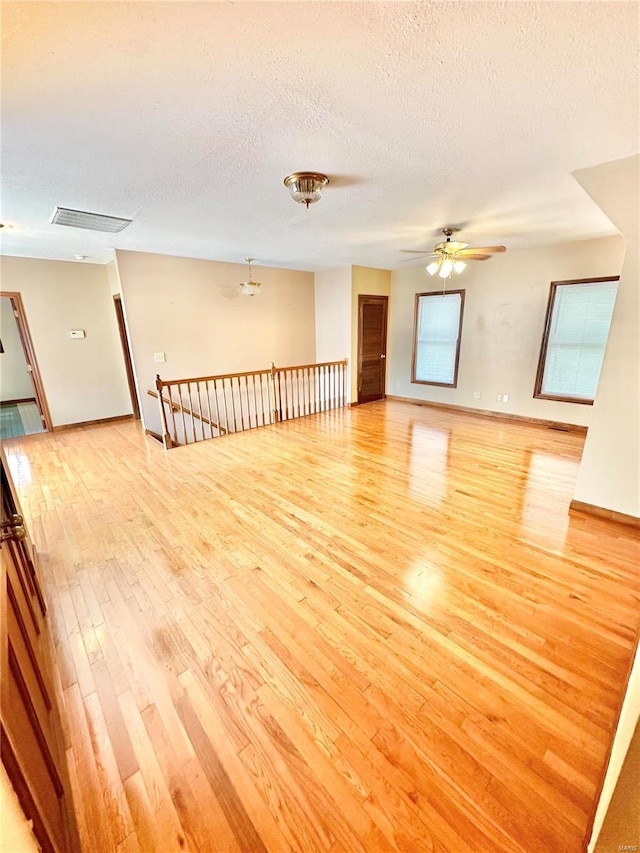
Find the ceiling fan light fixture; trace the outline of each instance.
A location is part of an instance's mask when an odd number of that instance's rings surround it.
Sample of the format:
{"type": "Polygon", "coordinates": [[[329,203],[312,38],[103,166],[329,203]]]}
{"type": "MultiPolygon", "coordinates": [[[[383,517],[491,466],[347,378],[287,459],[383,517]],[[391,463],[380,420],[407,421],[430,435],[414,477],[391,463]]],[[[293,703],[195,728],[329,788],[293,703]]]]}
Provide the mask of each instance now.
{"type": "Polygon", "coordinates": [[[293,199],[300,204],[305,204],[308,210],[310,204],[315,203],[321,199],[323,190],[329,183],[329,178],[325,175],[321,173],[311,172],[297,172],[287,176],[284,180],[284,184],[288,188],[293,199]]]}
{"type": "Polygon", "coordinates": [[[255,259],[249,257],[245,258],[249,268],[249,279],[239,283],[240,291],[242,295],[250,296],[254,296],[260,292],[261,284],[260,282],[256,282],[252,280],[251,262],[255,259]]]}
{"type": "Polygon", "coordinates": [[[426,271],[432,276],[438,271],[440,265],[440,261],[434,261],[426,267],[426,271]]]}
{"type": "Polygon", "coordinates": [[[459,260],[454,262],[454,269],[457,274],[459,274],[463,272],[467,265],[465,262],[459,260]]]}
{"type": "Polygon", "coordinates": [[[441,264],[439,272],[440,277],[444,279],[449,277],[453,271],[454,265],[451,260],[447,258],[441,264]]]}

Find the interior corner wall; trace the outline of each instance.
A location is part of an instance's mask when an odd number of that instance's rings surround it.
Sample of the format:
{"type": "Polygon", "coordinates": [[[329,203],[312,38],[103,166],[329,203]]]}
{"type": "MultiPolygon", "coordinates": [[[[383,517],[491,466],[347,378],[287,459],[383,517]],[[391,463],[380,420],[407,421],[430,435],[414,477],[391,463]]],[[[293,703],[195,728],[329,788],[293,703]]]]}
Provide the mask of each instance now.
{"type": "Polygon", "coordinates": [[[347,382],[347,387],[350,387],[349,373],[352,369],[351,352],[351,315],[352,301],[351,266],[338,268],[314,273],[315,309],[315,327],[316,345],[315,358],[316,362],[337,361],[345,358],[349,359],[347,382]]]}
{"type": "Polygon", "coordinates": [[[121,294],[121,285],[117,261],[117,258],[114,259],[105,265],[105,266],[110,292],[112,296],[121,294]]]}
{"type": "Polygon", "coordinates": [[[160,432],[158,404],[146,391],[155,387],[155,376],[158,372],[164,380],[267,369],[272,361],[281,366],[314,362],[316,348],[315,337],[314,275],[309,272],[253,266],[254,278],[262,283],[260,294],[254,297],[240,294],[239,283],[247,278],[247,265],[118,250],[116,254],[136,380],[140,393],[144,427],[160,432]],[[154,362],[154,353],[164,353],[165,363],[154,362]]]}
{"type": "Polygon", "coordinates": [[[105,266],[101,265],[1,256],[2,291],[21,294],[39,368],[53,423],[57,426],[131,414],[132,410],[116,319],[105,266]],[[86,332],[86,338],[72,339],[69,332],[80,328],[86,332]]]}
{"type": "MultiPolygon", "coordinates": [[[[391,293],[391,271],[383,269],[353,266],[352,271],[351,338],[351,363],[353,367],[351,371],[351,402],[357,402],[358,396],[358,340],[359,312],[358,297],[362,295],[383,296],[389,297],[391,293]]],[[[389,333],[390,325],[390,318],[392,311],[391,300],[389,298],[387,324],[387,358],[386,362],[387,372],[386,388],[389,394],[388,385],[389,381],[388,376],[391,341],[389,333]]]]}
{"type": "Polygon", "coordinates": [[[442,286],[442,279],[428,277],[423,265],[392,271],[392,284],[388,394],[396,396],[579,425],[590,425],[592,406],[537,399],[533,394],[551,282],[620,274],[624,255],[624,239],[616,236],[559,245],[508,251],[485,262],[469,263],[467,269],[447,286],[466,290],[457,389],[411,383],[411,368],[416,293],[437,292],[442,286]],[[497,395],[509,394],[508,403],[497,402],[497,395]],[[474,391],[481,394],[480,399],[474,398],[474,391]]]}
{"type": "Polygon", "coordinates": [[[34,398],[35,393],[30,375],[27,370],[27,363],[13,310],[12,303],[8,297],[1,297],[0,302],[0,338],[4,350],[0,355],[0,400],[4,402],[14,400],[34,398]]]}
{"type": "Polygon", "coordinates": [[[626,238],[626,249],[596,401],[579,471],[574,498],[582,502],[640,518],[640,224],[639,220],[640,154],[575,173],[575,178],[626,238]]]}

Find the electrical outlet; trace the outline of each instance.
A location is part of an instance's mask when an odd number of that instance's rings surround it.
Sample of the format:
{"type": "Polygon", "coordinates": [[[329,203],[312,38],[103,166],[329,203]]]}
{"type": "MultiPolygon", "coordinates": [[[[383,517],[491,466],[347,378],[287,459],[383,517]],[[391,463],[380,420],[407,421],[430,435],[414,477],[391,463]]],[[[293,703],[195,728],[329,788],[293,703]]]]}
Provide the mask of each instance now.
{"type": "Polygon", "coordinates": [[[497,401],[501,402],[503,398],[501,394],[498,394],[497,397],[497,401]]]}
{"type": "Polygon", "coordinates": [[[503,394],[502,401],[506,403],[507,402],[509,401],[509,394],[503,394]]]}
{"type": "Polygon", "coordinates": [[[481,399],[481,393],[480,391],[476,391],[474,392],[473,393],[473,398],[476,399],[481,399]]]}
{"type": "Polygon", "coordinates": [[[165,353],[163,352],[155,352],[154,355],[154,362],[157,363],[164,363],[165,361],[165,353]]]}

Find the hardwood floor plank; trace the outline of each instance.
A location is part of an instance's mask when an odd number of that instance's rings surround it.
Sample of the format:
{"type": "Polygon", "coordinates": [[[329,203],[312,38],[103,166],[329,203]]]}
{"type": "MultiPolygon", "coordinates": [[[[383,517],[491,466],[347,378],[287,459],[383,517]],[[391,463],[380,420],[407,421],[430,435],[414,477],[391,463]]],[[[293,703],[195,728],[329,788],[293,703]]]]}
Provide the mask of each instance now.
{"type": "Polygon", "coordinates": [[[166,452],[131,422],[14,438],[5,443],[28,525],[38,548],[67,709],[67,755],[84,853],[172,853],[183,850],[241,853],[392,853],[580,853],[607,753],[640,618],[638,532],[593,517],[569,515],[584,437],[396,402],[383,402],[309,417],[166,452]]]}

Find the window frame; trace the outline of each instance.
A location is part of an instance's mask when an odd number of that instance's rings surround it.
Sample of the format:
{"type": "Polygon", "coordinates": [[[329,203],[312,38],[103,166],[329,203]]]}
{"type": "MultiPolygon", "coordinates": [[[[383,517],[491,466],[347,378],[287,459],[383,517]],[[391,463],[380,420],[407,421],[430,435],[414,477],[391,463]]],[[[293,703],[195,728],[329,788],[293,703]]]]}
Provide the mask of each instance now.
{"type": "Polygon", "coordinates": [[[465,289],[456,289],[454,290],[442,290],[418,293],[415,293],[413,342],[411,372],[411,383],[416,384],[450,388],[457,388],[463,319],[465,298],[465,289]],[[418,350],[418,323],[420,300],[423,297],[439,297],[453,294],[460,294],[460,306],[457,341],[454,366],[454,375],[452,383],[437,382],[428,380],[416,379],[416,366],[418,350]]]}
{"type": "Polygon", "coordinates": [[[542,385],[549,341],[553,311],[556,293],[559,286],[580,285],[619,281],[620,275],[613,276],[594,277],[579,279],[556,281],[551,282],[545,317],[545,322],[541,344],[534,388],[533,398],[562,402],[574,403],[584,405],[594,405],[594,400],[561,395],[546,394],[542,392],[542,385]]]}

